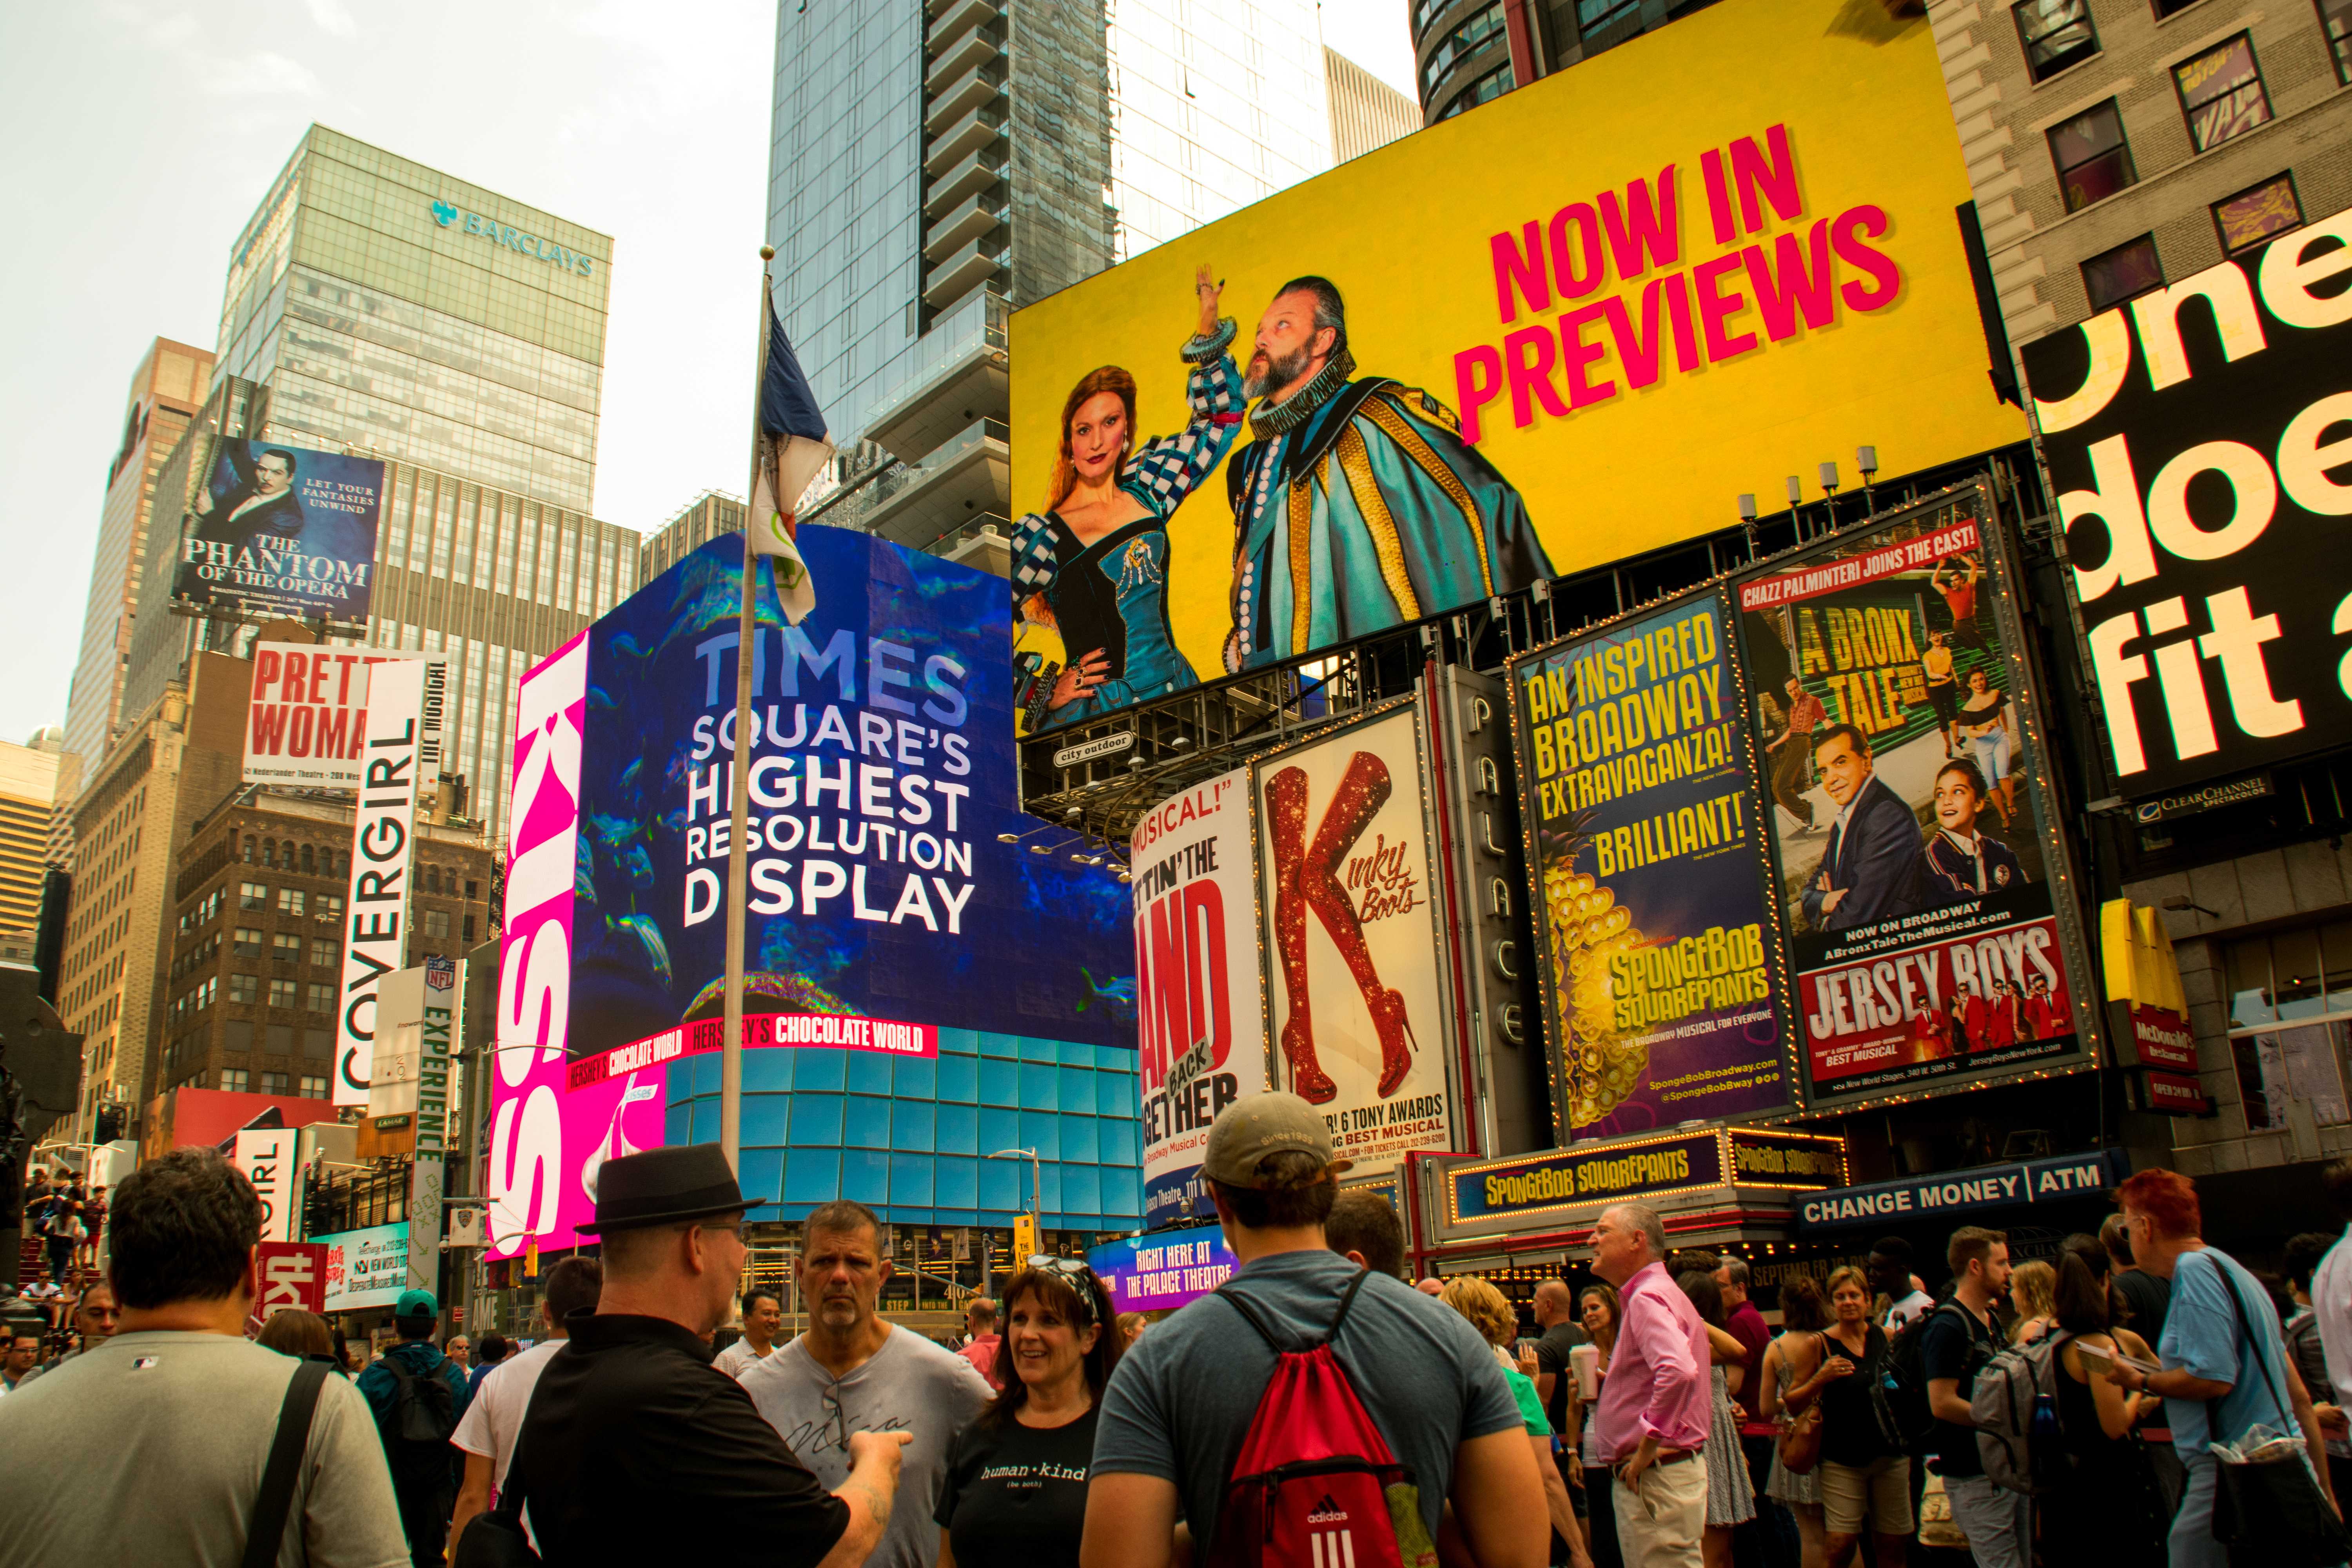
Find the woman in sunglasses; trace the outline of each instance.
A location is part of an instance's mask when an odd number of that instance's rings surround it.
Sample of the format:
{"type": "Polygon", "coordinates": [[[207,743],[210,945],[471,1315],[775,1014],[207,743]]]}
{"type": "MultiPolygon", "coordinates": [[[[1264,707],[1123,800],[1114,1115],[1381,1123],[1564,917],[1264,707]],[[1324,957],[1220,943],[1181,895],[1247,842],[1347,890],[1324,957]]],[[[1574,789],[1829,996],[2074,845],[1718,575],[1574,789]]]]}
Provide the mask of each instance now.
{"type": "Polygon", "coordinates": [[[1011,1281],[1003,1297],[1003,1336],[996,1352],[1001,1394],[954,1443],[934,1519],[943,1528],[939,1568],[1076,1568],[1099,1402],[1122,1348],[1111,1301],[1099,1279],[1076,1260],[1038,1258],[1011,1281]]]}

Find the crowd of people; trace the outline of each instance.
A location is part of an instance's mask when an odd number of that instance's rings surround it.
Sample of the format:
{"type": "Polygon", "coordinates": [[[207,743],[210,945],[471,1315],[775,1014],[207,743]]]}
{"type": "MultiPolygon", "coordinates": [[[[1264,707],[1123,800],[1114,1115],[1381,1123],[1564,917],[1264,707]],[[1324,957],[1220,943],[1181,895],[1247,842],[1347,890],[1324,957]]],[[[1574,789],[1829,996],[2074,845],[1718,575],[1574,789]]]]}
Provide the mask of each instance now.
{"type": "MultiPolygon", "coordinates": [[[[657,1150],[605,1163],[589,1254],[562,1259],[544,1279],[533,1342],[436,1341],[439,1303],[412,1289],[393,1309],[399,1342],[361,1370],[320,1318],[280,1310],[248,1339],[261,1206],[246,1179],[211,1151],[181,1150],[142,1167],[118,1191],[108,1272],[73,1299],[70,1354],[47,1358],[34,1335],[9,1342],[0,1394],[0,1563],[68,1563],[102,1550],[152,1561],[316,1563],[367,1568],[504,1563],[526,1542],[549,1563],[641,1563],[677,1552],[830,1568],[1155,1568],[1187,1562],[1475,1563],[1492,1568],[1894,1568],[1924,1549],[1962,1547],[1980,1567],[2221,1568],[2245,1525],[2215,1519],[2224,1459],[2276,1438],[2330,1520],[2352,1470],[2342,1395],[2352,1363],[2352,1230],[2295,1237],[2273,1279],[2206,1245],[2194,1184],[2164,1169],[2131,1175],[2103,1233],[2068,1237],[2054,1258],[2014,1262],[2000,1232],[1962,1226],[1936,1261],[1887,1237],[1862,1262],[1777,1279],[1777,1333],[1744,1259],[1671,1246],[1660,1214],[1633,1202],[1602,1210],[1591,1233],[1591,1282],[1544,1281],[1533,1294],[1534,1334],[1495,1285],[1478,1277],[1410,1281],[1402,1227],[1385,1197],[1337,1185],[1347,1165],[1306,1101],[1269,1093],[1231,1106],[1212,1127],[1202,1173],[1238,1267],[1223,1289],[1145,1328],[1081,1261],[1033,1257],[993,1299],[969,1301],[962,1342],[946,1347],[880,1316],[889,1231],[858,1203],[824,1204],[806,1217],[796,1287],[809,1326],[787,1337],[776,1292],[741,1289],[744,1198],[715,1145],[657,1150]],[[1985,1386],[2021,1373],[2039,1393],[2024,1425],[1986,1415],[1985,1386]]],[[[2352,1222],[2352,1161],[2330,1170],[2330,1193],[2352,1222]]]]}

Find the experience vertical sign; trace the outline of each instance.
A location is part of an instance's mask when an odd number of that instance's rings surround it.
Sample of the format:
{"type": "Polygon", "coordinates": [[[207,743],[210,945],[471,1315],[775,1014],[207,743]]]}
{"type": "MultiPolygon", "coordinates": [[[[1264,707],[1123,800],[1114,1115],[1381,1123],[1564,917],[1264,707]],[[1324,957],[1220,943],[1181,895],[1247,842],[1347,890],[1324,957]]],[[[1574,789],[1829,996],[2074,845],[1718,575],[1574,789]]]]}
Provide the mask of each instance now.
{"type": "Polygon", "coordinates": [[[414,849],[415,816],[421,778],[427,770],[438,773],[442,731],[444,665],[402,659],[369,669],[369,706],[347,901],[349,920],[341,976],[333,1101],[340,1106],[367,1104],[379,985],[383,976],[404,967],[406,946],[405,913],[414,849]]]}

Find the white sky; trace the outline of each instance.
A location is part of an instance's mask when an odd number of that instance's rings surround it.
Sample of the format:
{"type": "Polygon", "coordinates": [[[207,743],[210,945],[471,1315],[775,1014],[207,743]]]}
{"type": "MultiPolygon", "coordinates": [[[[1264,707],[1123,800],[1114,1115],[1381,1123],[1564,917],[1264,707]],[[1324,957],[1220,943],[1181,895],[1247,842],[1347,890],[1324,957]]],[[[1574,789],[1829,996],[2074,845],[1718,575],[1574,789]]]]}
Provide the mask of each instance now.
{"type": "MultiPolygon", "coordinates": [[[[62,723],[85,605],[106,471],[121,436],[129,376],[154,336],[214,347],[227,249],[312,121],[615,237],[594,514],[648,531],[708,487],[741,493],[763,215],[775,1],[397,0],[77,0],[67,5],[0,4],[0,210],[12,215],[12,241],[0,250],[0,602],[8,675],[0,681],[0,738],[20,741],[40,725],[62,723]]],[[[1326,41],[1410,95],[1412,68],[1404,0],[1322,0],[1326,41]]]]}

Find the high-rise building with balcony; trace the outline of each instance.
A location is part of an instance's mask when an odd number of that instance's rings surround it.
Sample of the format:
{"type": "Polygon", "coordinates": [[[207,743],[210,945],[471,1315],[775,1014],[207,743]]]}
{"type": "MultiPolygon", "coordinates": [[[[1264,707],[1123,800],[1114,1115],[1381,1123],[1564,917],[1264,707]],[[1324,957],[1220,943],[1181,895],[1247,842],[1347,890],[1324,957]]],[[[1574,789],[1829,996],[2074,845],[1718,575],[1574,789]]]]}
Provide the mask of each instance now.
{"type": "Polygon", "coordinates": [[[780,7],[769,222],[780,310],[843,455],[802,512],[804,521],[862,527],[917,548],[1001,557],[984,540],[1009,521],[1005,323],[1010,310],[1323,171],[1332,163],[1332,121],[1314,0],[1234,0],[1211,11],[1172,0],[1116,0],[1096,8],[1031,0],[929,0],[919,9],[856,0],[821,8],[780,7]]]}
{"type": "Polygon", "coordinates": [[[214,359],[209,352],[158,337],[142,356],[131,380],[120,447],[110,467],[96,544],[80,647],[72,677],[64,732],[64,750],[94,763],[106,752],[119,721],[123,672],[129,656],[141,577],[147,551],[149,514],[157,474],[206,396],[214,359]]]}
{"type": "MultiPolygon", "coordinates": [[[[1704,8],[1715,0],[1409,0],[1420,100],[1424,122],[1431,125],[1704,8]]],[[[1879,9],[1880,0],[1864,0],[1871,9],[1879,9]]]]}
{"type": "Polygon", "coordinates": [[[215,375],[251,380],[267,389],[267,434],[295,445],[383,453],[585,514],[592,509],[612,246],[611,237],[318,125],[310,126],[231,251],[220,323],[215,375]]]}

